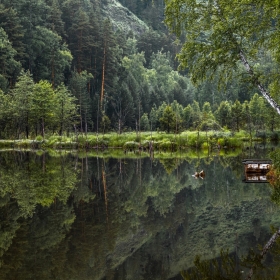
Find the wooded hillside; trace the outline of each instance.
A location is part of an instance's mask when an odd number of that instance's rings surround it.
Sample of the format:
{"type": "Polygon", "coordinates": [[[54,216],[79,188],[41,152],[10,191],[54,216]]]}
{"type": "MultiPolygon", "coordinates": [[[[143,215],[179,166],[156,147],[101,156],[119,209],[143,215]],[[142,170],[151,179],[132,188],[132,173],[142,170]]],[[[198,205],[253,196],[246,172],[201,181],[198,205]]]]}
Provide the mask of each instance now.
{"type": "MultiPolygon", "coordinates": [[[[168,131],[177,131],[189,128],[203,128],[209,129],[226,126],[233,129],[238,129],[243,127],[231,117],[232,121],[227,121],[221,116],[221,109],[226,103],[227,117],[232,115],[239,101],[243,114],[246,114],[246,100],[250,103],[256,90],[241,80],[229,81],[223,89],[218,87],[218,77],[211,82],[206,81],[196,88],[192,85],[186,69],[182,72],[177,71],[178,63],[175,58],[182,44],[170,34],[164,24],[164,4],[162,0],[146,1],[85,0],[81,1],[71,0],[22,0],[14,1],[2,0],[0,6],[0,97],[0,138],[29,137],[47,133],[62,133],[71,131],[90,132],[140,130],[160,129],[168,131]]],[[[277,125],[273,113],[269,114],[265,104],[262,111],[262,118],[273,119],[273,124],[266,125],[274,130],[277,125]]],[[[265,55],[259,59],[264,62],[261,67],[269,67],[273,64],[265,55]]]]}

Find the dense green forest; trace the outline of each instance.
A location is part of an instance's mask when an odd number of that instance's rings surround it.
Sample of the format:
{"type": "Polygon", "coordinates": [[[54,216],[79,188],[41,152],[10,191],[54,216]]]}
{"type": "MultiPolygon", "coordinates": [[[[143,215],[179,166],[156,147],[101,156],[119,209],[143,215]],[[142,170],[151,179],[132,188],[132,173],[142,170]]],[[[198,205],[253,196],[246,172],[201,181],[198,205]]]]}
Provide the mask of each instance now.
{"type": "MultiPolygon", "coordinates": [[[[188,129],[208,130],[225,128],[234,130],[245,129],[251,131],[266,129],[273,131],[280,125],[276,112],[257,93],[257,86],[244,79],[240,65],[235,70],[235,79],[227,80],[221,87],[219,71],[211,79],[206,79],[195,88],[188,68],[178,71],[179,62],[175,58],[184,43],[183,35],[179,39],[169,33],[164,23],[165,4],[163,0],[141,1],[85,0],[81,1],[71,0],[23,0],[13,1],[1,0],[0,8],[0,138],[32,138],[38,135],[62,134],[72,132],[102,132],[115,131],[119,133],[134,130],[161,130],[169,132],[177,132],[188,129]],[[122,22],[115,17],[119,12],[116,7],[129,16],[139,17],[128,29],[130,18],[121,18],[122,22]]],[[[260,70],[268,74],[275,68],[275,61],[264,51],[257,55],[260,70]]]]}

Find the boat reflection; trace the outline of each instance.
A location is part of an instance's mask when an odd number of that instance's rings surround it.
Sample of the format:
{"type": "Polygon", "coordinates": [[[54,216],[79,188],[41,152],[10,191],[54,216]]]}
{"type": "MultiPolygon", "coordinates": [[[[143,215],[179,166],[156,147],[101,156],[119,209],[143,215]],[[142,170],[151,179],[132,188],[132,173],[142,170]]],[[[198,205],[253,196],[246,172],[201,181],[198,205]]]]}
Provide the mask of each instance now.
{"type": "Polygon", "coordinates": [[[243,179],[243,182],[248,183],[268,183],[268,182],[266,174],[252,173],[245,173],[245,179],[243,179]]]}

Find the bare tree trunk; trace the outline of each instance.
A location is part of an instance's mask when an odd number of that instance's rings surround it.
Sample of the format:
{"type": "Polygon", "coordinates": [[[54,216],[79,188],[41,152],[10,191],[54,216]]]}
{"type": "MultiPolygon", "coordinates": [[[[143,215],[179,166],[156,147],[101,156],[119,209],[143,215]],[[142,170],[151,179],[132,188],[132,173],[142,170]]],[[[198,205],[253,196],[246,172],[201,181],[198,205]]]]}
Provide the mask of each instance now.
{"type": "Polygon", "coordinates": [[[101,88],[100,101],[100,105],[102,109],[103,100],[104,96],[104,92],[105,78],[105,67],[106,51],[106,41],[104,44],[103,57],[102,72],[102,81],[101,88]]]}

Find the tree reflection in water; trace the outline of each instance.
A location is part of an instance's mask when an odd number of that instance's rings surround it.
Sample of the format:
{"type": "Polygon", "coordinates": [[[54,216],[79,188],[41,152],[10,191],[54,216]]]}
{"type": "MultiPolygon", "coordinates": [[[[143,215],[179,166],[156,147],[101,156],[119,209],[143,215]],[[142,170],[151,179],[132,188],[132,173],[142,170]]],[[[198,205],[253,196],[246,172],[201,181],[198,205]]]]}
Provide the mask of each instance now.
{"type": "MultiPolygon", "coordinates": [[[[217,280],[221,279],[236,280],[264,279],[273,280],[280,280],[280,228],[277,230],[273,228],[273,234],[266,244],[262,248],[260,244],[258,251],[252,249],[248,251],[248,255],[244,257],[238,262],[236,260],[236,256],[222,250],[218,259],[208,260],[203,260],[197,255],[194,261],[194,265],[191,269],[181,272],[182,277],[186,280],[197,280],[202,279],[217,280]]],[[[273,161],[273,167],[267,175],[268,181],[272,190],[271,197],[271,201],[280,207],[280,151],[277,149],[269,154],[273,161]]]]}
{"type": "Polygon", "coordinates": [[[218,259],[208,260],[203,260],[197,255],[194,261],[194,265],[191,269],[181,272],[182,277],[186,280],[199,280],[203,279],[214,280],[248,280],[252,279],[261,280],[267,279],[268,280],[280,280],[280,242],[279,238],[280,234],[280,228],[272,236],[261,251],[257,252],[251,249],[248,254],[239,261],[234,254],[230,254],[222,250],[218,259]],[[265,259],[266,254],[269,254],[267,262],[265,259]]]}
{"type": "MultiPolygon", "coordinates": [[[[240,262],[236,262],[239,256],[247,254],[249,248],[258,243],[265,244],[269,238],[269,226],[272,220],[278,224],[280,211],[271,207],[269,188],[260,184],[250,187],[242,182],[243,165],[239,156],[213,156],[201,159],[184,157],[160,159],[140,158],[135,159],[123,158],[88,157],[88,154],[77,155],[18,152],[0,153],[0,224],[1,228],[0,241],[0,279],[85,279],[98,280],[109,279],[120,280],[127,279],[148,280],[181,278],[180,270],[193,266],[193,257],[200,252],[203,256],[195,262],[207,272],[207,264],[213,270],[216,264],[209,261],[204,264],[204,259],[216,259],[220,267],[223,259],[232,258],[232,265],[228,259],[224,273],[232,268],[236,275],[243,270],[240,276],[244,279],[255,260],[252,253],[247,262],[247,268],[240,262]],[[195,170],[205,170],[207,175],[203,180],[196,180],[191,176],[195,170]],[[230,253],[226,252],[218,259],[219,251],[227,245],[230,253]],[[236,246],[238,255],[233,255],[236,246]]],[[[228,273],[223,277],[234,277],[228,273]]]]}

